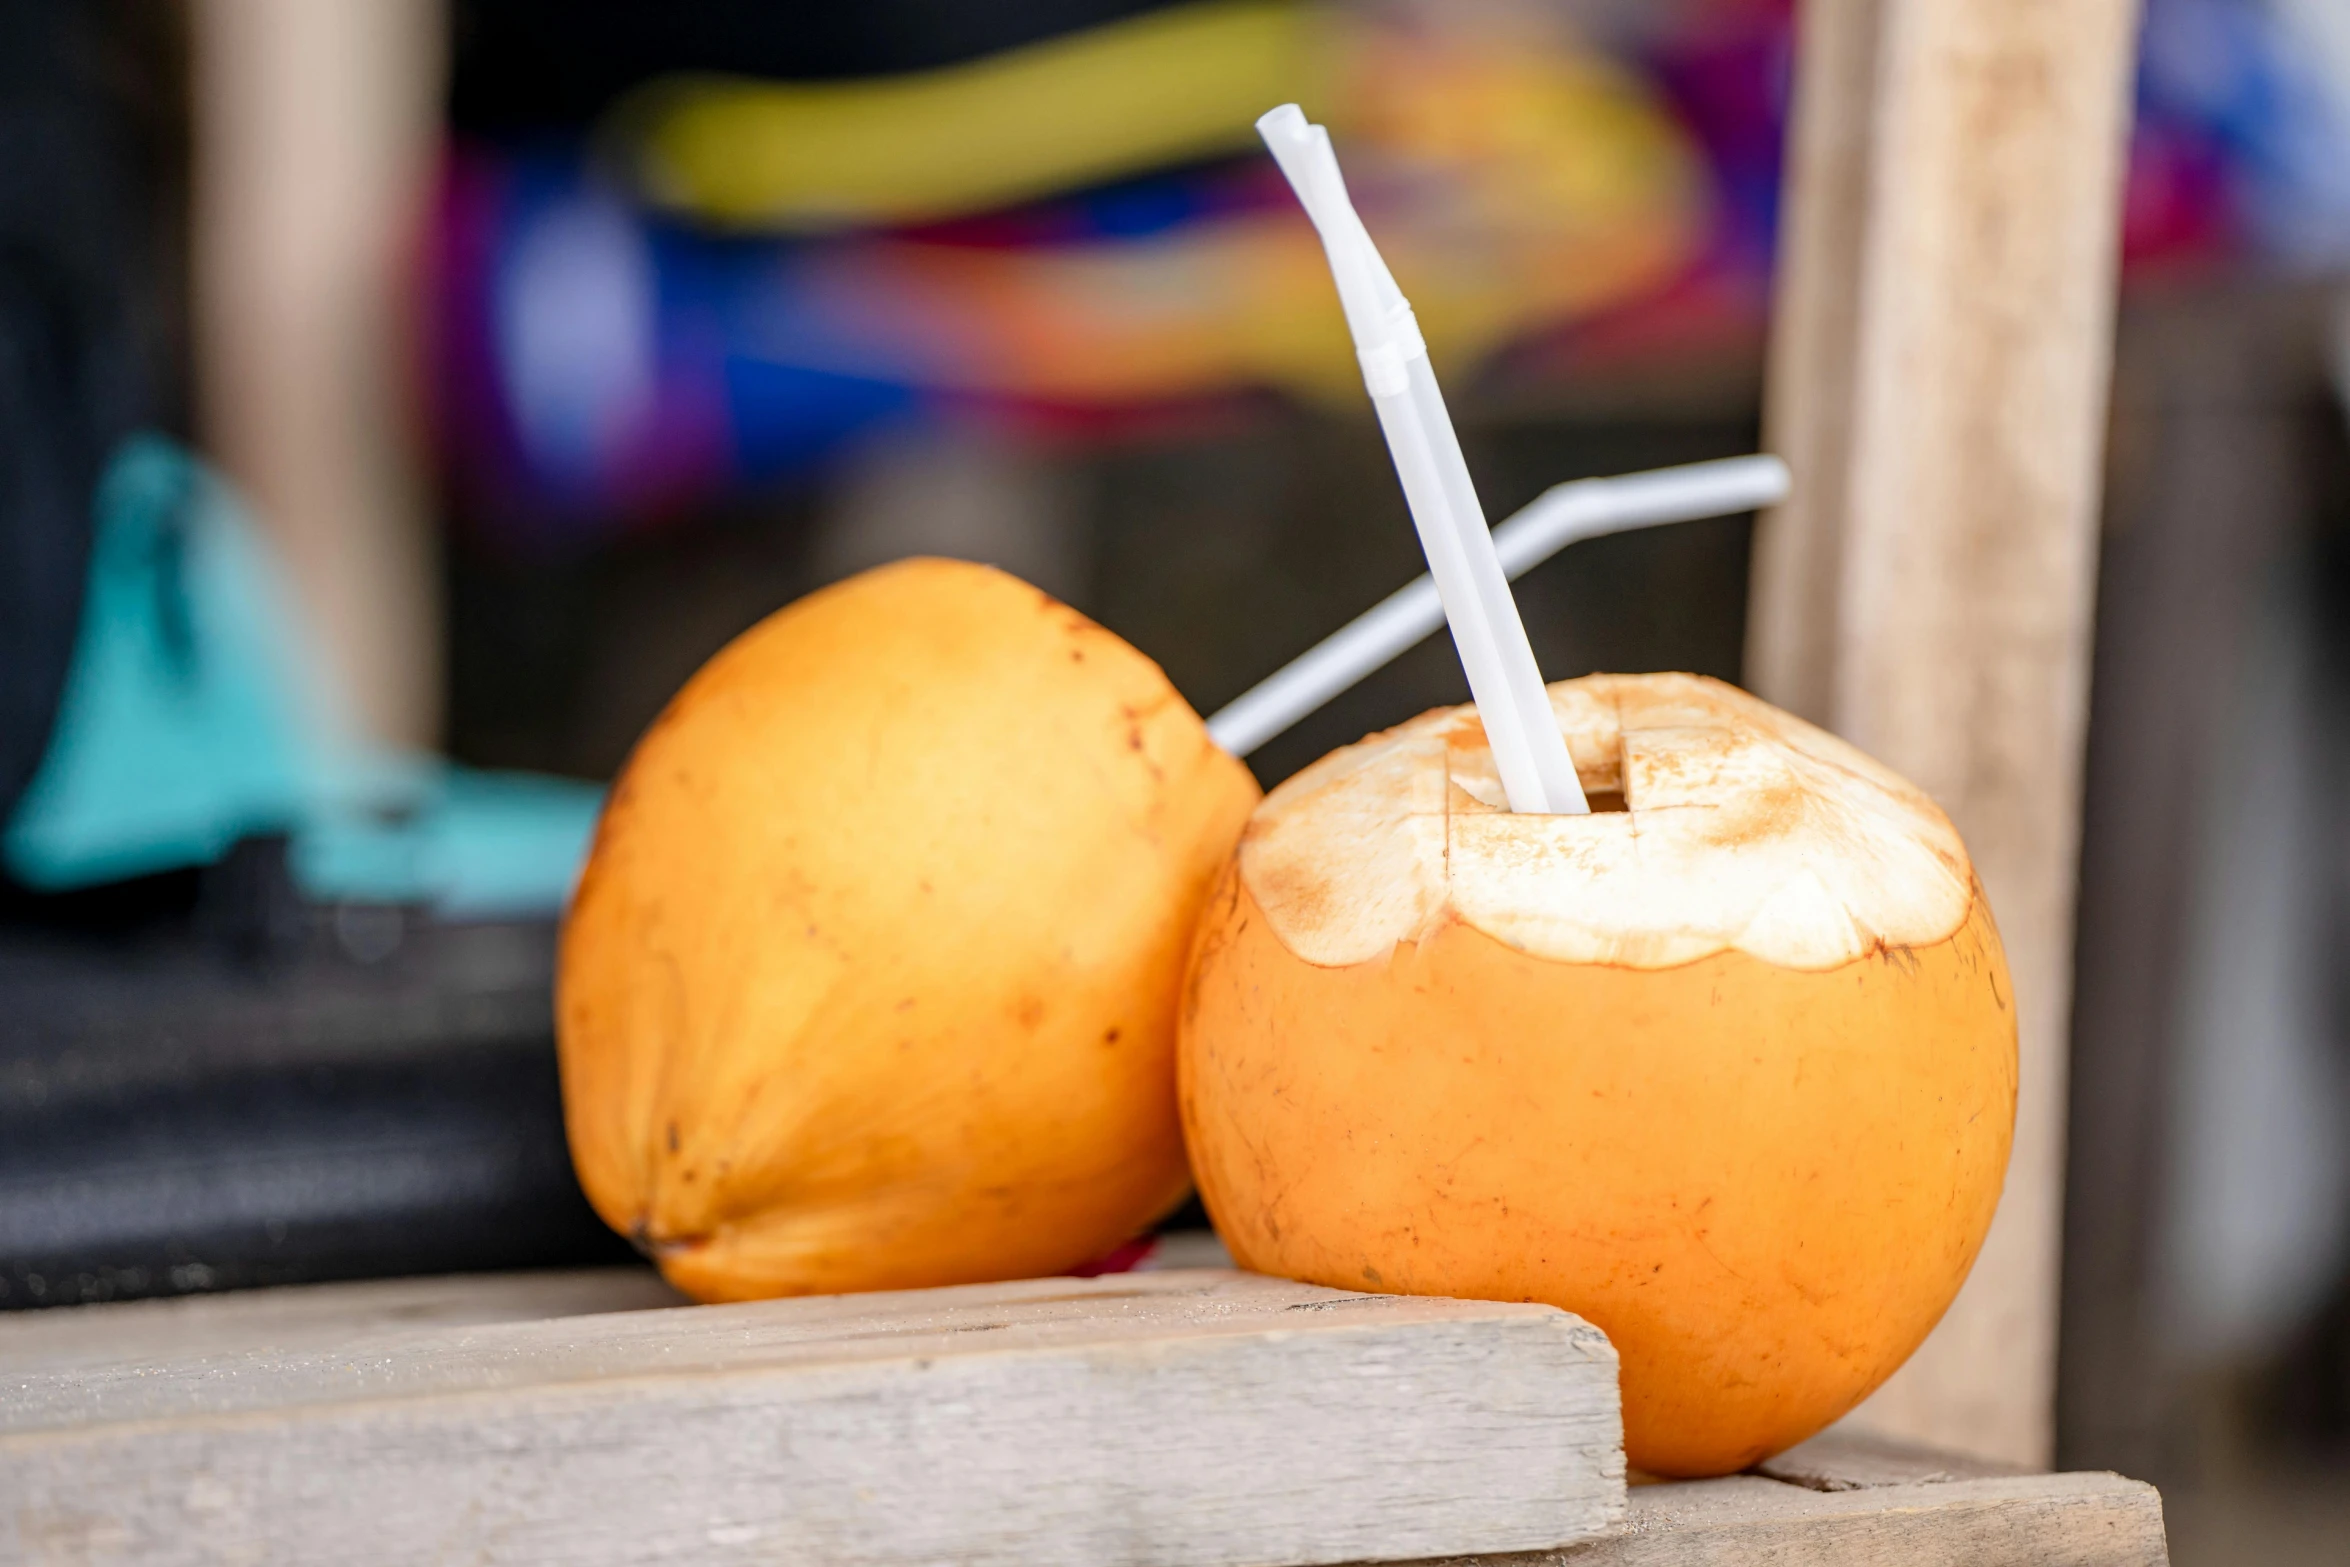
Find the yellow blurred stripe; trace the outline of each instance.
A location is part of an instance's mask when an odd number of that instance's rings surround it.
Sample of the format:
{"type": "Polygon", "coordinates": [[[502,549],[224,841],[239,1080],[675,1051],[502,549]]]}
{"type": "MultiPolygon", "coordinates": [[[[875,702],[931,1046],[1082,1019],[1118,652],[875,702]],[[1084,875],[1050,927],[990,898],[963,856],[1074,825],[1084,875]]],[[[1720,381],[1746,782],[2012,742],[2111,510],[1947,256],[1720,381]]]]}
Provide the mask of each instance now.
{"type": "Polygon", "coordinates": [[[642,190],[662,204],[732,228],[812,229],[939,220],[1143,171],[1155,166],[1254,146],[1254,117],[1280,102],[1296,100],[1318,114],[1320,14],[1316,7],[1271,0],[1211,0],[1130,19],[933,72],[843,83],[789,84],[726,76],[668,77],[624,102],[615,125],[642,190]]]}

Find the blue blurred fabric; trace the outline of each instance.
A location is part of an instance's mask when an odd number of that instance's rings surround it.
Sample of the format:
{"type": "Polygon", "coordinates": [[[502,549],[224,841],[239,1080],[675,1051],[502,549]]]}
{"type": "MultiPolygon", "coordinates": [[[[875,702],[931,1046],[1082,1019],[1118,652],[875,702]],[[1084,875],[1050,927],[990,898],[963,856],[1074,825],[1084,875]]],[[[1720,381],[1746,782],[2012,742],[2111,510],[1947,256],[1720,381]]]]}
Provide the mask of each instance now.
{"type": "Polygon", "coordinates": [[[427,755],[395,751],[365,741],[337,703],[264,539],[225,484],[182,448],[144,435],[119,450],[99,487],[86,601],[60,710],[42,764],[0,836],[0,854],[14,879],[38,890],[61,891],[214,862],[241,838],[285,834],[296,884],[313,901],[418,904],[455,919],[554,913],[567,897],[593,829],[602,791],[571,780],[471,771],[427,755]]]}

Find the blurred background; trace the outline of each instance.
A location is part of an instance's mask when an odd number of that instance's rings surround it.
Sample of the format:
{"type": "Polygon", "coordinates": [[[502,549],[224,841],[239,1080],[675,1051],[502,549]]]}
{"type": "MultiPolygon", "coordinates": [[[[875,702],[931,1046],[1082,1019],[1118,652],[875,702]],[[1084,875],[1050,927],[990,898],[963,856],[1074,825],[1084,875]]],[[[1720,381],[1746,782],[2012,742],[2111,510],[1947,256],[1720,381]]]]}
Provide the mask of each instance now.
{"type": "MultiPolygon", "coordinates": [[[[1137,643],[1206,713],[1422,569],[1315,240],[1250,130],[1261,108],[1293,98],[1332,127],[1366,218],[1419,311],[1489,512],[1498,519],[1556,482],[1756,449],[1791,46],[1787,0],[701,0],[0,0],[0,981],[0,1307],[28,1307],[303,1280],[625,1257],[579,1201],[562,1145],[547,1007],[553,924],[605,782],[676,685],[736,633],[814,586],[913,552],[994,561],[1137,643]]],[[[2131,146],[2083,851],[2059,1414],[2060,1464],[2121,1469],[2164,1486],[2178,1560],[2342,1561],[2350,1532],[2350,571],[2350,11],[2337,0],[2146,0],[2131,146]]],[[[1751,519],[1730,517],[1588,542],[1533,572],[1519,596],[1547,676],[1671,667],[1739,678],[1751,519]]],[[[1466,693],[1449,642],[1437,637],[1251,758],[1268,784],[1335,745],[1466,693]]]]}

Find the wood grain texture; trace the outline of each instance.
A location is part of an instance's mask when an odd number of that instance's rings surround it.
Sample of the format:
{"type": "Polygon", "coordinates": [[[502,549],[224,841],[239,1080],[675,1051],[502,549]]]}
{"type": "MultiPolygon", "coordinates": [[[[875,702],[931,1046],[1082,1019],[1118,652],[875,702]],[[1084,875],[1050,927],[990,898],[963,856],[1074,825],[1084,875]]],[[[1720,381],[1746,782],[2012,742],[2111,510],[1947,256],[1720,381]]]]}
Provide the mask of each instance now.
{"type": "Polygon", "coordinates": [[[1613,1540],[1533,1558],[1560,1567],[1742,1567],[1799,1563],[1806,1567],[2161,1567],[2168,1561],[2159,1499],[2151,1487],[2105,1473],[2001,1478],[1822,1493],[1751,1476],[1635,1489],[1627,1531],[1613,1540]]]}
{"type": "Polygon", "coordinates": [[[1971,1280],[1933,1339],[1862,1411],[1880,1429],[2036,1465],[2050,1453],[2072,916],[2095,544],[2134,0],[1809,0],[1803,10],[1786,262],[1768,416],[1805,500],[1767,520],[1759,536],[1749,666],[1760,693],[1818,719],[1920,784],[1946,808],[1964,835],[2004,935],[2017,994],[2023,1098],[2005,1199],[1971,1280]]]}
{"type": "Polygon", "coordinates": [[[1613,1350],[1595,1329],[1548,1307],[1359,1295],[1207,1270],[389,1331],[373,1328],[348,1340],[39,1367],[20,1342],[0,1384],[0,1559],[34,1562],[415,1562],[1302,1563],[1518,1550],[1599,1536],[1625,1510],[1613,1350]]]}
{"type": "MultiPolygon", "coordinates": [[[[0,1312],[0,1375],[257,1350],[327,1349],[396,1334],[432,1333],[460,1327],[684,1306],[690,1302],[648,1265],[438,1276],[306,1285],[38,1311],[0,1312]]],[[[1161,1235],[1137,1271],[1232,1267],[1230,1255],[1210,1230],[1180,1230],[1161,1235]]]]}
{"type": "Polygon", "coordinates": [[[1839,1425],[1755,1467],[1754,1474],[1817,1492],[1838,1492],[2009,1476],[2025,1472],[2014,1466],[1885,1438],[1839,1425]]]}
{"type": "Polygon", "coordinates": [[[1799,11],[1795,95],[1789,121],[1779,274],[1765,374],[1765,447],[1786,460],[1795,479],[1786,501],[1758,517],[1752,559],[1745,684],[1780,706],[1822,726],[1832,726],[1841,537],[1849,506],[1849,445],[1861,313],[1853,307],[1869,236],[1871,148],[1880,25],[1886,0],[1805,0],[1799,11]]]}
{"type": "Polygon", "coordinates": [[[1481,1559],[1477,1567],[1884,1567],[2166,1567],[2168,1556],[2161,1500],[2152,1487],[2110,1474],[2023,1474],[1945,1453],[1833,1430],[1749,1474],[1719,1480],[1635,1484],[1625,1528],[1612,1538],[1560,1550],[1481,1559]]]}
{"type": "Polygon", "coordinates": [[[443,1333],[472,1326],[682,1306],[688,1301],[648,1266],[461,1275],[311,1285],[0,1314],[0,1378],[105,1366],[151,1365],[203,1356],[333,1349],[405,1335],[443,1333]]]}

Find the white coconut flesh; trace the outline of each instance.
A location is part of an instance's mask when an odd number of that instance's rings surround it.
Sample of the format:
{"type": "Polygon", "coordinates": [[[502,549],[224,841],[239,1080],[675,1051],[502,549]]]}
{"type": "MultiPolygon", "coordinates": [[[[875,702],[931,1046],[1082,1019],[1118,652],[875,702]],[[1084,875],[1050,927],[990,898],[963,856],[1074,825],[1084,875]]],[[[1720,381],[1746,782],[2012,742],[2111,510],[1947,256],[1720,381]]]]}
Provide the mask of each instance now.
{"type": "Polygon", "coordinates": [[[1240,875],[1281,942],[1305,962],[1334,968],[1371,961],[1456,919],[1526,954],[1561,962],[1664,969],[1734,950],[1788,969],[1830,970],[1888,946],[1926,946],[1949,938],[1966,919],[1974,893],[1970,862],[1948,819],[1922,792],[1843,741],[1721,682],[1689,675],[1596,676],[1551,685],[1548,695],[1584,786],[1604,807],[1584,816],[1510,814],[1474,707],[1440,710],[1335,752],[1283,783],[1260,804],[1240,847],[1240,875]]]}

